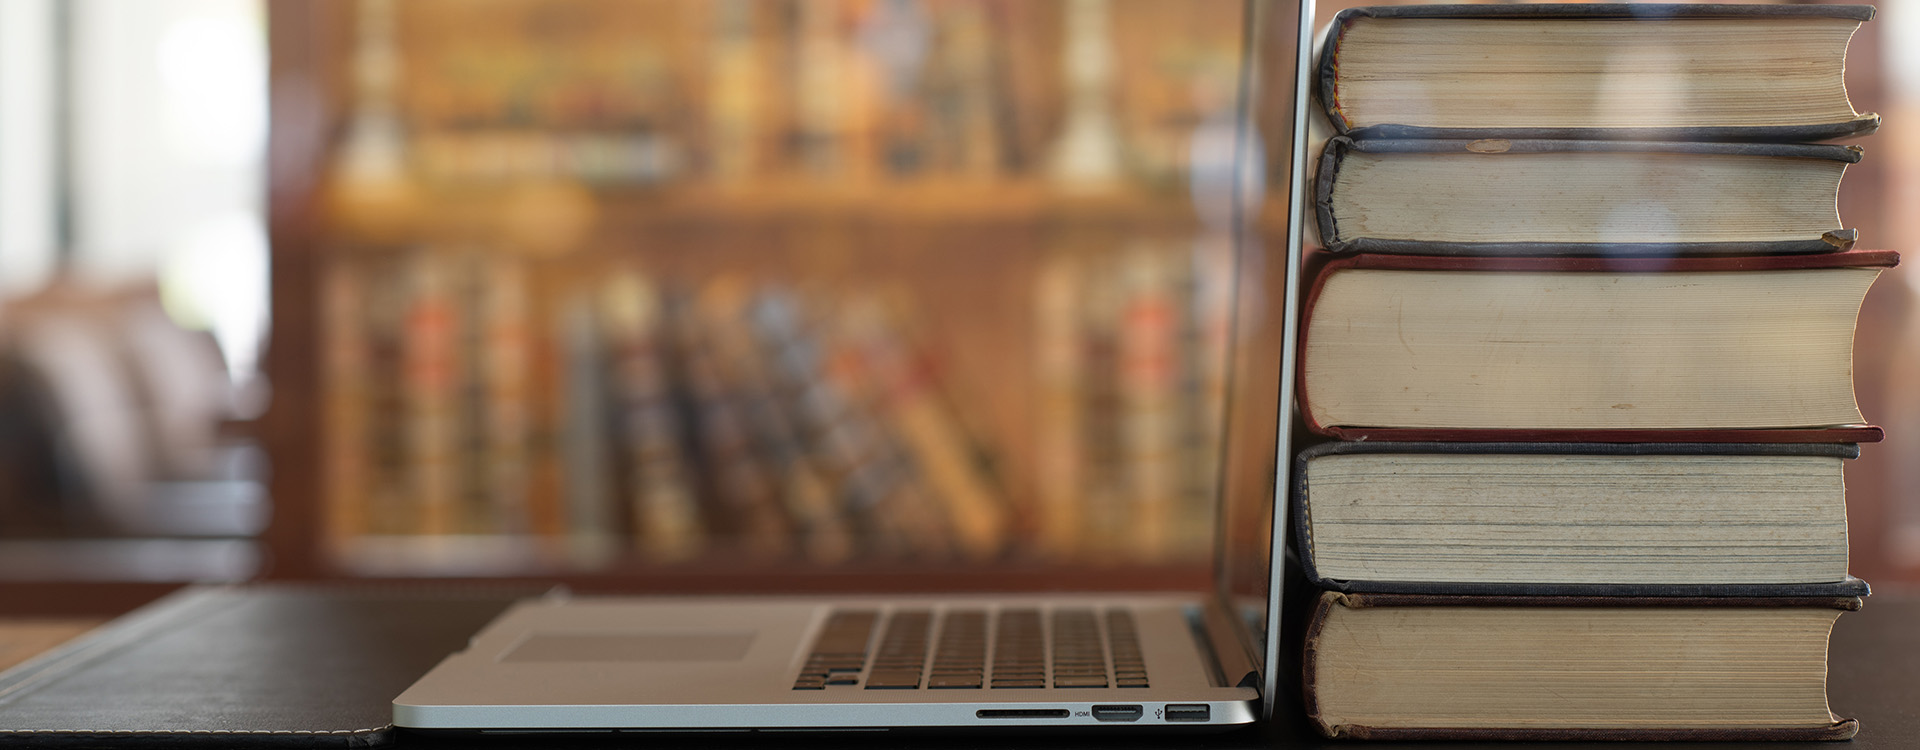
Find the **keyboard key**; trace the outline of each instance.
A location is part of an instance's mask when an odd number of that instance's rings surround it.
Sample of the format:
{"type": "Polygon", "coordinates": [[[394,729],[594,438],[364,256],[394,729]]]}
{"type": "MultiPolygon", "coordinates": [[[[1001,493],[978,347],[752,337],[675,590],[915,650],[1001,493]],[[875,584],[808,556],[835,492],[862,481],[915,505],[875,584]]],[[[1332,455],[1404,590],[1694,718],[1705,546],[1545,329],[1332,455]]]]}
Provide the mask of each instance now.
{"type": "Polygon", "coordinates": [[[1074,677],[1056,677],[1054,681],[1054,688],[1103,688],[1107,686],[1107,681],[1104,676],[1092,677],[1072,676],[1074,677]]]}
{"type": "Polygon", "coordinates": [[[1042,689],[1046,687],[1044,680],[1037,679],[1029,680],[996,680],[992,682],[991,687],[995,689],[1042,689]]]}
{"type": "Polygon", "coordinates": [[[873,611],[850,611],[844,610],[832,613],[823,627],[811,653],[817,655],[865,656],[873,625],[877,621],[878,613],[873,611]]]}
{"type": "Polygon", "coordinates": [[[963,676],[934,676],[929,679],[927,687],[931,689],[976,689],[982,687],[982,679],[976,675],[971,677],[963,676]]]}
{"type": "Polygon", "coordinates": [[[919,687],[921,674],[917,671],[875,671],[869,675],[865,687],[869,689],[913,689],[919,687]]]}
{"type": "Polygon", "coordinates": [[[870,610],[839,610],[829,614],[814,642],[806,662],[796,680],[795,689],[823,689],[824,684],[852,684],[844,681],[863,669],[873,629],[878,619],[878,612],[870,610]]]}

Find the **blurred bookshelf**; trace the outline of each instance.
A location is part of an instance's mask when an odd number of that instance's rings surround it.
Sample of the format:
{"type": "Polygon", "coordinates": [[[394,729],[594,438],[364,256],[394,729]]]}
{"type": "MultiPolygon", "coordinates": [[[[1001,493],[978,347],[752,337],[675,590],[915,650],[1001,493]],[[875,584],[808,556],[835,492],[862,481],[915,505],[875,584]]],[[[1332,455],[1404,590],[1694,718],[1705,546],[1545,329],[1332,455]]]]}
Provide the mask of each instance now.
{"type": "Polygon", "coordinates": [[[1201,586],[1206,581],[1223,457],[1235,276],[1229,194],[1245,8],[1238,0],[1175,4],[1127,0],[565,1],[557,0],[292,2],[270,2],[273,133],[270,148],[274,326],[265,367],[276,392],[264,432],[275,466],[267,575],[296,578],[541,578],[589,588],[677,591],[1201,586]]]}

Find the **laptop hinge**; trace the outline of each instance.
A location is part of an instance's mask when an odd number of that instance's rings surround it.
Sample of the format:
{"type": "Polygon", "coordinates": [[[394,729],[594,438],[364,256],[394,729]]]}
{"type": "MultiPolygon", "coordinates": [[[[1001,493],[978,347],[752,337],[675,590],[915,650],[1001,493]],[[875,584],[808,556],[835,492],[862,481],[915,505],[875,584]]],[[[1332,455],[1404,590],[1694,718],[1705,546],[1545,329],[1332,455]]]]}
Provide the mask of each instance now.
{"type": "Polygon", "coordinates": [[[1222,686],[1259,688],[1260,684],[1258,669],[1247,652],[1246,646],[1235,627],[1231,614],[1214,598],[1201,607],[1201,626],[1204,630],[1205,639],[1217,665],[1222,686]]]}

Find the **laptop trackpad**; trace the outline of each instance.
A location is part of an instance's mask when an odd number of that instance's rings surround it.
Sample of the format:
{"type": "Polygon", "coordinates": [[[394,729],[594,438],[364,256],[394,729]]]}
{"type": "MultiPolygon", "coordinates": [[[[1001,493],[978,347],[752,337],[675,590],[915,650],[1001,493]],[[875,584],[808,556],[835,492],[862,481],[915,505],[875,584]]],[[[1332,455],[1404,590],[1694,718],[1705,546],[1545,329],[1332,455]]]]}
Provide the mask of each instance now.
{"type": "Polygon", "coordinates": [[[753,631],[710,633],[664,632],[600,633],[555,633],[537,632],[523,640],[501,658],[502,662],[651,662],[738,661],[746,655],[756,635],[753,631]]]}

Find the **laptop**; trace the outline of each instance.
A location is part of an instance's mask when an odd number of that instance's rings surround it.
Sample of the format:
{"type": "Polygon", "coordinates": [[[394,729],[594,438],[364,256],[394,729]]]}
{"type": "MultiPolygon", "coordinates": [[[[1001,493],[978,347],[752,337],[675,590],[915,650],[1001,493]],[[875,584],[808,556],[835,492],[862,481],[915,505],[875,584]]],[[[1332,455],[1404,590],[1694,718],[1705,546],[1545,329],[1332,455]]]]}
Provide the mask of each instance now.
{"type": "Polygon", "coordinates": [[[958,728],[1103,728],[1221,729],[1271,716],[1275,700],[1281,555],[1286,506],[1265,492],[1220,494],[1214,590],[1188,593],[797,597],[660,597],[551,595],[517,602],[392,701],[393,724],[408,731],[487,734],[953,729],[958,728]]]}
{"type": "Polygon", "coordinates": [[[484,733],[946,728],[961,727],[1063,727],[1110,725],[1216,727],[1249,723],[1259,716],[1259,676],[1247,629],[1225,610],[1197,595],[832,598],[552,598],[519,603],[482,630],[465,650],[444,660],[393,701],[394,725],[413,730],[466,730],[484,733]]]}
{"type": "MultiPolygon", "coordinates": [[[[516,603],[392,701],[393,724],[406,730],[488,734],[952,729],[957,728],[1225,728],[1271,716],[1276,696],[1282,554],[1286,506],[1263,490],[1219,493],[1213,591],[1186,593],[800,597],[593,597],[558,594],[516,603]]],[[[1283,430],[1278,451],[1290,450],[1283,430]]]]}
{"type": "Polygon", "coordinates": [[[517,602],[393,701],[393,724],[404,729],[482,733],[854,730],[977,727],[1099,727],[1224,728],[1271,716],[1276,690],[1280,546],[1286,506],[1257,493],[1220,504],[1214,591],[1193,593],[801,597],[593,597],[558,594],[517,602]]]}
{"type": "Polygon", "coordinates": [[[1188,593],[797,597],[593,597],[559,594],[517,602],[392,701],[393,725],[407,730],[470,734],[579,733],[1051,728],[1221,729],[1271,716],[1276,694],[1284,505],[1264,489],[1218,493],[1214,590],[1188,593]]]}
{"type": "MultiPolygon", "coordinates": [[[[1206,592],[1117,595],[1075,594],[964,596],[654,598],[549,596],[515,604],[393,701],[393,724],[407,730],[490,734],[900,730],[970,728],[1226,728],[1272,717],[1278,693],[1279,617],[1291,445],[1285,411],[1292,403],[1292,379],[1281,376],[1278,397],[1281,408],[1271,491],[1221,492],[1216,514],[1214,587],[1206,592]]],[[[1291,184],[1306,184],[1306,93],[1314,2],[1299,2],[1291,184]]],[[[1294,373],[1302,234],[1293,231],[1285,259],[1285,299],[1280,316],[1280,373],[1294,373]]],[[[1289,199],[1293,226],[1302,226],[1305,190],[1295,189],[1289,199]]]]}

